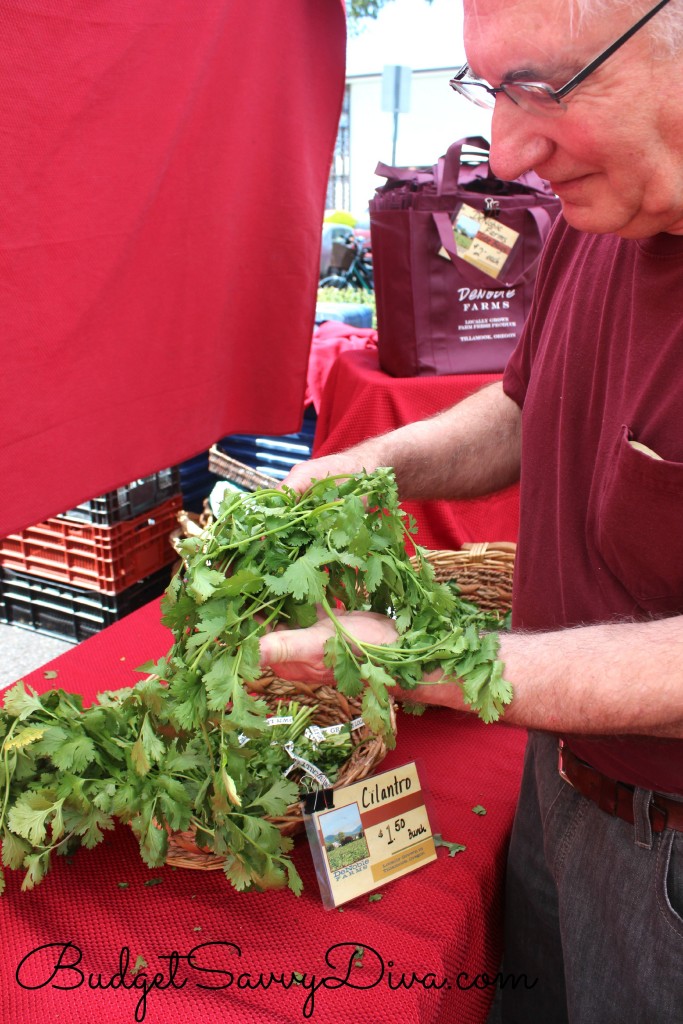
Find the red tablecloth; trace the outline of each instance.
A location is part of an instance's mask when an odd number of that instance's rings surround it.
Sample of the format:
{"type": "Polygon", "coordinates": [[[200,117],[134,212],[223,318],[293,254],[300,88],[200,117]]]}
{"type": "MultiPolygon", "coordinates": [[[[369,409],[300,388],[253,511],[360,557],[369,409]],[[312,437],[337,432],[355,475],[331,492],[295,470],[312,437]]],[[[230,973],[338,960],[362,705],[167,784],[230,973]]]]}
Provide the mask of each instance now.
{"type": "MultiPolygon", "coordinates": [[[[353,350],[340,353],[329,373],[321,401],[315,439],[314,456],[340,451],[363,440],[402,425],[434,414],[454,404],[488,383],[500,379],[500,375],[465,375],[395,378],[380,370],[377,353],[371,350],[353,350]]],[[[518,529],[518,484],[501,491],[483,498],[459,502],[429,501],[404,503],[404,508],[415,517],[419,530],[417,537],[419,543],[430,549],[457,548],[467,541],[516,541],[518,529]]]]}
{"type": "MultiPolygon", "coordinates": [[[[490,987],[468,987],[485,972],[494,977],[499,964],[502,870],[520,775],[524,732],[505,726],[488,727],[468,717],[434,710],[421,719],[400,714],[397,748],[385,760],[382,769],[417,759],[437,809],[433,829],[468,847],[451,859],[442,848],[436,861],[382,888],[382,901],[359,899],[338,910],[323,910],[307,843],[299,839],[294,857],[306,889],[299,899],[288,891],[238,894],[219,872],[145,868],[130,830],[119,828],[94,850],[79,850],[71,862],[58,857],[48,877],[35,890],[21,894],[19,872],[9,872],[7,890],[0,902],[1,935],[0,1000],[3,1021],[30,1024],[51,1022],[128,1024],[143,1019],[151,1024],[202,1020],[249,1024],[289,1024],[308,1016],[321,1024],[382,1024],[391,1019],[406,1024],[483,1024],[493,992],[490,987]],[[347,976],[348,962],[357,945],[365,947],[362,967],[351,968],[347,985],[319,987],[311,1009],[310,986],[249,987],[237,977],[250,972],[252,986],[263,976],[299,973],[318,979],[347,976]],[[104,985],[116,974],[125,948],[132,968],[138,956],[145,957],[147,982],[159,971],[164,979],[141,1000],[144,972],[136,974],[138,989],[104,985]],[[169,985],[169,954],[184,955],[206,943],[197,956],[201,965],[235,975],[201,973],[182,962],[169,985]],[[49,980],[60,949],[70,941],[61,970],[49,980]],[[427,982],[400,985],[413,976],[434,976],[438,989],[427,982]],[[476,804],[487,808],[484,817],[471,812],[476,804]]],[[[99,690],[129,685],[137,678],[134,667],[166,651],[171,636],[160,624],[156,601],[48,664],[58,677],[46,680],[42,669],[25,678],[37,690],[56,685],[91,697],[99,690]]]]}

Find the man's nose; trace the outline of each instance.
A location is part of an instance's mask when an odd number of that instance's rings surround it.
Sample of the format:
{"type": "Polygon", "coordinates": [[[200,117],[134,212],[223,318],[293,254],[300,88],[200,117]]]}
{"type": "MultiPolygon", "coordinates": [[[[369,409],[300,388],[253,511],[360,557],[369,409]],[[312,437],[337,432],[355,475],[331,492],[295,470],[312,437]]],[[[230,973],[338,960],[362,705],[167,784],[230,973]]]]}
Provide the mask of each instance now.
{"type": "Polygon", "coordinates": [[[490,165],[493,172],[496,176],[505,180],[513,180],[530,169],[536,170],[544,164],[552,154],[555,144],[546,132],[548,119],[529,113],[517,105],[505,95],[498,95],[492,119],[491,136],[490,165]]]}

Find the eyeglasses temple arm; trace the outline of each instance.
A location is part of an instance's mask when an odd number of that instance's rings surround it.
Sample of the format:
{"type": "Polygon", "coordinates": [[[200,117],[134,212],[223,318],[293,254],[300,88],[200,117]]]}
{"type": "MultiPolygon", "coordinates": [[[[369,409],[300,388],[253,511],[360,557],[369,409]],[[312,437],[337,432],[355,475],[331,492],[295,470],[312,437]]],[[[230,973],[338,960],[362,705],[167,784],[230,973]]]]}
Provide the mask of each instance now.
{"type": "Polygon", "coordinates": [[[670,0],[661,0],[635,24],[589,64],[576,74],[573,78],[554,94],[557,98],[561,98],[578,85],[604,62],[655,15],[659,10],[667,4],[670,0]]]}

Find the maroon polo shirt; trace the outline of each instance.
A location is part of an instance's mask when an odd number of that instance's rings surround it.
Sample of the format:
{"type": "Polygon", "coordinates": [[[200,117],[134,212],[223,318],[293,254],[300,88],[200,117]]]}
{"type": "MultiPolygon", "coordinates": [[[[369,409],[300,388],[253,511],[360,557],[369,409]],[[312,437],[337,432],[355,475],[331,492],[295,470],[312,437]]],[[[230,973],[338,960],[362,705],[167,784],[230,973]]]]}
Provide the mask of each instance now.
{"type": "MultiPolygon", "coordinates": [[[[524,630],[549,630],[586,624],[683,614],[683,236],[661,235],[641,241],[578,233],[559,218],[546,245],[533,306],[525,332],[506,369],[503,389],[522,408],[523,422],[520,529],[515,577],[513,627],[524,630]]],[[[572,751],[613,778],[648,788],[683,794],[683,742],[635,736],[565,736],[572,751]]]]}

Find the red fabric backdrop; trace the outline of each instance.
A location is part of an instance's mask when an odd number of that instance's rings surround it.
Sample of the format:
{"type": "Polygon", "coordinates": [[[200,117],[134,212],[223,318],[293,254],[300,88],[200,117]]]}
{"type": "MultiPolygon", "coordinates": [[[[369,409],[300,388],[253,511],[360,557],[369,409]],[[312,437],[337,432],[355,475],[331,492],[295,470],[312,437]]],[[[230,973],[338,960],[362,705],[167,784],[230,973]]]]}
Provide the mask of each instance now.
{"type": "Polygon", "coordinates": [[[325,194],[344,84],[345,23],[342,0],[263,0],[257,5],[229,0],[98,0],[0,0],[4,82],[0,92],[0,353],[0,537],[131,480],[194,455],[228,432],[291,432],[300,426],[314,311],[325,194]]]}

